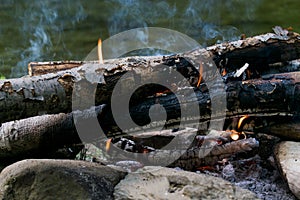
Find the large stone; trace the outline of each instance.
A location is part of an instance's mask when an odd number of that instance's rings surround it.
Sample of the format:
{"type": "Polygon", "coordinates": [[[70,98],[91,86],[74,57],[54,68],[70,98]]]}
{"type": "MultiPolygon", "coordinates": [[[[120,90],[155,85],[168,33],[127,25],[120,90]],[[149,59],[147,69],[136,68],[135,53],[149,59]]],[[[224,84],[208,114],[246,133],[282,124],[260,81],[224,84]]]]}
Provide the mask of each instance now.
{"type": "Polygon", "coordinates": [[[114,196],[116,200],[141,199],[139,200],[148,199],[158,200],[163,199],[182,200],[193,199],[203,199],[201,200],[210,199],[250,199],[248,200],[258,199],[252,192],[238,187],[222,179],[216,177],[184,171],[179,171],[175,169],[160,167],[144,167],[144,168],[137,170],[137,172],[128,174],[115,188],[114,196]]]}
{"type": "Polygon", "coordinates": [[[68,199],[72,200],[77,199],[113,199],[113,193],[114,187],[121,179],[125,177],[126,173],[112,169],[112,168],[99,165],[99,164],[81,161],[67,160],[53,160],[46,159],[42,160],[24,160],[11,165],[2,170],[0,177],[0,199],[6,199],[13,200],[26,199],[30,200],[37,199],[41,199],[45,200],[50,199],[68,199]]]}
{"type": "Polygon", "coordinates": [[[285,179],[287,180],[289,188],[298,199],[300,199],[300,143],[298,142],[285,141],[278,144],[275,149],[275,153],[277,162],[285,179]]]}

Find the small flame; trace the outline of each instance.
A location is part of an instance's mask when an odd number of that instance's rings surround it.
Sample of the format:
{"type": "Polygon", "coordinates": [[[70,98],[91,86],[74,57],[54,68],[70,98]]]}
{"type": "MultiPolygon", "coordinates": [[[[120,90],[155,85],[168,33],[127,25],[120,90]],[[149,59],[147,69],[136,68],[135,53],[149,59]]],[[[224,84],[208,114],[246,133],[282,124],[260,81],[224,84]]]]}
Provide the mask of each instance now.
{"type": "Polygon", "coordinates": [[[112,139],[108,139],[106,142],[106,146],[105,147],[106,151],[109,151],[111,144],[112,139]]]}
{"type": "Polygon", "coordinates": [[[247,77],[249,80],[251,77],[251,72],[248,68],[246,71],[247,77]]]}
{"type": "Polygon", "coordinates": [[[246,115],[242,117],[239,119],[239,120],[237,128],[239,129],[244,119],[248,118],[248,116],[246,115]]]}
{"type": "Polygon", "coordinates": [[[202,62],[201,64],[200,62],[199,72],[199,76],[197,84],[197,87],[199,87],[202,80],[203,68],[202,62]]]}
{"type": "Polygon", "coordinates": [[[235,141],[239,139],[240,136],[238,132],[234,130],[232,130],[230,135],[231,139],[235,141]]]}
{"type": "Polygon", "coordinates": [[[100,37],[98,40],[98,56],[99,64],[103,64],[104,62],[103,61],[102,46],[102,41],[100,37]]]}
{"type": "Polygon", "coordinates": [[[222,72],[222,76],[225,76],[227,73],[225,67],[222,72]]]}

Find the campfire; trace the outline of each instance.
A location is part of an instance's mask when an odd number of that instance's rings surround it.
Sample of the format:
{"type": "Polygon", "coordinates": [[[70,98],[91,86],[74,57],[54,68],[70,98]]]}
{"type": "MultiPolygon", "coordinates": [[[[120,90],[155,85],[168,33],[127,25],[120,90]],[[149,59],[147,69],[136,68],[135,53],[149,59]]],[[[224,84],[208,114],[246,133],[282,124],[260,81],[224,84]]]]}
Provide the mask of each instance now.
{"type": "Polygon", "coordinates": [[[65,62],[29,63],[30,77],[4,80],[0,83],[0,102],[5,102],[1,108],[3,115],[1,115],[0,159],[7,160],[26,158],[29,154],[33,157],[56,157],[58,152],[64,157],[73,158],[80,152],[86,154],[86,149],[82,149],[82,138],[92,144],[101,152],[101,156],[91,155],[90,160],[106,165],[121,167],[125,171],[134,171],[148,165],[162,166],[220,177],[236,185],[252,191],[261,198],[280,199],[279,195],[289,198],[294,198],[287,186],[288,181],[279,169],[277,145],[283,140],[299,141],[299,103],[300,95],[299,80],[300,35],[279,27],[275,27],[273,33],[247,38],[233,42],[228,42],[175,55],[148,57],[132,57],[103,61],[102,40],[98,39],[97,54],[98,60],[87,62],[65,62]],[[135,90],[129,100],[129,111],[115,117],[113,111],[125,108],[121,103],[125,93],[133,88],[135,90]],[[150,84],[167,72],[170,78],[179,73],[189,84],[188,88],[179,77],[166,80],[166,85],[150,84]],[[183,113],[182,106],[193,111],[199,109],[200,115],[189,115],[182,117],[183,113]],[[94,131],[92,122],[96,118],[104,134],[94,131]],[[216,101],[223,106],[225,113],[215,111],[213,105],[216,101]],[[95,94],[94,107],[84,103],[91,101],[90,94],[95,94]],[[143,81],[148,83],[141,87],[134,88],[132,84],[143,81]],[[79,102],[85,105],[74,110],[71,105],[79,102]],[[89,127],[79,139],[78,133],[83,127],[89,127]],[[118,104],[113,108],[111,99],[114,94],[118,104]],[[86,74],[92,71],[100,77],[93,77],[86,74]],[[20,112],[11,114],[17,104],[20,112]],[[221,127],[216,128],[220,121],[224,122],[221,127]],[[124,78],[123,74],[134,74],[131,76],[124,78]],[[31,134],[33,130],[38,130],[36,134],[31,134]],[[190,106],[192,101],[197,108],[190,106]],[[177,100],[179,95],[184,101],[177,100]],[[219,80],[215,81],[215,76],[219,76],[219,80]],[[135,122],[121,124],[117,122],[135,122]],[[122,82],[118,89],[118,81],[122,82]],[[218,84],[209,84],[213,81],[218,84]]]}

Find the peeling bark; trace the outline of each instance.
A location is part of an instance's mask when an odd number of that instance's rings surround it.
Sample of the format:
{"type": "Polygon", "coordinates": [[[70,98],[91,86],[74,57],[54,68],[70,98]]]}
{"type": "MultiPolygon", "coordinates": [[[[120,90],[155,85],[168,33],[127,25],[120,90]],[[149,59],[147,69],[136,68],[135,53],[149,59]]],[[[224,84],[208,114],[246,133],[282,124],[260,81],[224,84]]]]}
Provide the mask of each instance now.
{"type": "MultiPolygon", "coordinates": [[[[216,80],[220,69],[215,69],[211,60],[214,60],[219,68],[225,68],[229,70],[234,70],[242,66],[247,62],[250,64],[250,69],[254,67],[256,71],[262,69],[257,63],[267,63],[281,62],[298,58],[300,50],[299,35],[295,33],[289,33],[286,35],[274,34],[267,34],[233,42],[225,43],[204,49],[197,49],[193,51],[184,53],[182,55],[155,57],[133,57],[110,61],[103,65],[88,63],[80,67],[45,75],[4,80],[0,80],[0,123],[34,116],[44,114],[53,114],[61,112],[67,113],[72,111],[72,96],[74,84],[80,87],[76,87],[82,105],[81,110],[92,106],[84,103],[89,101],[92,94],[96,93],[95,105],[105,104],[110,102],[110,97],[115,85],[124,73],[131,71],[136,82],[141,81],[146,81],[156,83],[158,79],[164,79],[164,72],[171,69],[181,73],[186,79],[192,87],[197,87],[202,83],[216,80]],[[202,66],[204,71],[200,74],[202,66]]],[[[134,94],[135,105],[141,102],[139,98],[144,98],[167,90],[157,85],[149,85],[134,94]]],[[[170,83],[169,87],[181,87],[182,80],[178,79],[170,83]]],[[[121,85],[128,85],[121,90],[129,90],[131,82],[130,78],[122,81],[121,85]]],[[[173,76],[171,72],[167,76],[173,76]]]]}
{"type": "MultiPolygon", "coordinates": [[[[245,63],[249,63],[252,70],[255,69],[260,73],[264,73],[264,71],[269,71],[268,66],[270,64],[278,63],[283,63],[287,61],[295,60],[300,57],[300,37],[298,33],[286,31],[282,29],[278,32],[278,26],[276,30],[274,27],[274,33],[269,33],[243,39],[231,42],[226,42],[208,47],[203,49],[198,49],[201,55],[214,60],[217,67],[224,68],[229,72],[241,68],[245,63]]],[[[30,76],[35,76],[45,74],[51,72],[57,72],[61,70],[64,70],[82,65],[85,62],[79,61],[60,61],[56,62],[35,62],[29,63],[28,67],[30,76]]],[[[109,60],[104,60],[106,64],[118,63],[123,64],[125,59],[113,59],[109,60]]],[[[187,52],[180,56],[189,57],[194,52],[187,52]]],[[[148,60],[150,57],[139,57],[148,60]]],[[[286,66],[282,66],[282,72],[286,66]]]]}

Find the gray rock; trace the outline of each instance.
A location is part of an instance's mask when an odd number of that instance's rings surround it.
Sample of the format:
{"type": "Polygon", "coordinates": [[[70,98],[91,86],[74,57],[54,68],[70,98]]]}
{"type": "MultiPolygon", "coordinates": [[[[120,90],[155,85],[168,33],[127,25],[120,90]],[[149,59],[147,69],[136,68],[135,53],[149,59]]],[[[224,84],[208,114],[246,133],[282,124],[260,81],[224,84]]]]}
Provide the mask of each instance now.
{"type": "Polygon", "coordinates": [[[41,199],[45,200],[50,199],[81,199],[113,199],[113,193],[114,187],[121,179],[125,177],[126,173],[112,169],[112,168],[99,165],[99,164],[81,161],[67,160],[53,160],[45,159],[43,160],[24,160],[11,165],[2,170],[0,177],[0,199],[6,199],[13,200],[25,199],[32,200],[41,199]]]}
{"type": "Polygon", "coordinates": [[[133,173],[128,174],[115,188],[114,196],[116,200],[141,199],[151,199],[155,200],[164,199],[180,200],[195,199],[245,199],[250,199],[248,200],[258,199],[252,192],[238,187],[222,179],[216,177],[184,171],[179,171],[175,169],[160,167],[145,167],[133,173]]]}
{"type": "Polygon", "coordinates": [[[295,142],[285,141],[278,144],[275,149],[275,153],[277,162],[285,179],[287,180],[289,188],[298,199],[300,199],[300,146],[300,142],[295,142]]]}

